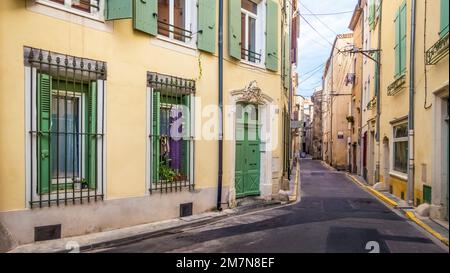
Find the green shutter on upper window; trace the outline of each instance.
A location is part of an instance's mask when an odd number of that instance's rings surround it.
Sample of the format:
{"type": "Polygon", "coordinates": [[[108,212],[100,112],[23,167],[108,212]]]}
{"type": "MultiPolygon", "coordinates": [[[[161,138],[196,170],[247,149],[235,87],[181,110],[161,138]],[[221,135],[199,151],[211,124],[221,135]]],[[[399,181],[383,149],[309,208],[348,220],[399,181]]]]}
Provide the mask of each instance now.
{"type": "Polygon", "coordinates": [[[106,0],[106,4],[105,15],[106,20],[111,20],[128,19],[132,18],[132,0],[106,0]]]}
{"type": "Polygon", "coordinates": [[[197,43],[199,49],[208,52],[213,53],[215,52],[216,44],[216,0],[199,0],[198,5],[198,26],[197,43]]]}
{"type": "Polygon", "coordinates": [[[375,4],[375,0],[370,0],[369,9],[369,19],[368,17],[369,22],[369,26],[373,29],[375,24],[375,17],[376,13],[375,4]]]}
{"type": "Polygon", "coordinates": [[[151,35],[157,35],[158,31],[158,0],[134,0],[133,11],[133,23],[134,29],[147,33],[151,35]]]}
{"type": "Polygon", "coordinates": [[[400,74],[401,69],[400,68],[400,32],[400,18],[399,9],[396,13],[396,16],[394,21],[395,35],[395,44],[394,48],[395,52],[395,77],[398,77],[400,74]]]}
{"type": "Polygon", "coordinates": [[[279,42],[278,33],[278,3],[272,0],[267,0],[266,23],[266,58],[265,63],[268,70],[274,71],[278,71],[278,40],[279,42]]]}
{"type": "Polygon", "coordinates": [[[406,1],[401,5],[399,14],[400,14],[400,44],[400,74],[402,74],[406,72],[406,59],[407,37],[406,33],[407,27],[407,16],[406,1]]]}
{"type": "Polygon", "coordinates": [[[285,34],[284,41],[284,52],[283,56],[284,70],[284,86],[289,89],[291,77],[290,66],[290,51],[289,34],[285,34]]]}
{"type": "Polygon", "coordinates": [[[228,42],[230,56],[237,59],[241,59],[241,6],[241,0],[229,0],[228,18],[229,44],[228,42]]]}
{"type": "Polygon", "coordinates": [[[441,0],[441,5],[440,10],[441,8],[440,17],[440,30],[439,34],[441,38],[445,36],[449,31],[449,1],[447,0],[441,0]]]}
{"type": "Polygon", "coordinates": [[[159,176],[160,154],[160,124],[161,120],[160,115],[160,111],[161,99],[160,92],[153,92],[152,105],[152,138],[151,136],[152,143],[152,164],[153,182],[155,183],[159,181],[159,176]]]}
{"type": "Polygon", "coordinates": [[[88,107],[86,116],[88,129],[89,134],[86,136],[87,140],[86,142],[87,148],[87,163],[86,161],[87,182],[90,189],[95,189],[97,181],[96,177],[97,171],[97,122],[97,82],[93,81],[95,82],[91,82],[90,89],[88,92],[87,101],[87,105],[88,107]]]}
{"type": "Polygon", "coordinates": [[[37,95],[38,103],[38,128],[39,132],[38,137],[38,188],[38,194],[44,194],[49,192],[51,178],[50,173],[51,168],[50,149],[50,142],[51,136],[50,132],[51,128],[51,101],[52,79],[48,74],[38,74],[38,97],[37,95]]]}

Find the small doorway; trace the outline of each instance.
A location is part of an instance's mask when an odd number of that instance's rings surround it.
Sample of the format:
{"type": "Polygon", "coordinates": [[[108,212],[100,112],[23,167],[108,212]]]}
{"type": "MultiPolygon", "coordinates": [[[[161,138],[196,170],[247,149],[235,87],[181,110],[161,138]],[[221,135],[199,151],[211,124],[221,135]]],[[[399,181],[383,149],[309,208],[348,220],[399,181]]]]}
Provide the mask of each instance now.
{"type": "Polygon", "coordinates": [[[236,198],[243,198],[243,197],[260,195],[260,145],[258,107],[252,104],[239,103],[236,107],[236,139],[235,178],[236,198]]]}
{"type": "Polygon", "coordinates": [[[367,166],[367,144],[368,136],[367,132],[365,132],[363,138],[363,178],[364,178],[366,182],[368,178],[367,173],[368,173],[367,166]]]}

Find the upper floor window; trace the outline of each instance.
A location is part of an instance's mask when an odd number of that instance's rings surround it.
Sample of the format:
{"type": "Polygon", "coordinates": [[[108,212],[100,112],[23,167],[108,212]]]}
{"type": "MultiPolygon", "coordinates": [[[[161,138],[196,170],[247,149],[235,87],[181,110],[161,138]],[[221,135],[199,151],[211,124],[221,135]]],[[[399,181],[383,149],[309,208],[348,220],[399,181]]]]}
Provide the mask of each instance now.
{"type": "Polygon", "coordinates": [[[193,32],[192,30],[193,26],[192,21],[194,8],[190,5],[195,1],[177,0],[158,0],[158,34],[179,41],[184,42],[188,42],[191,40],[193,32]]]}
{"type": "Polygon", "coordinates": [[[262,51],[261,41],[263,32],[260,27],[261,23],[261,12],[262,14],[261,6],[262,6],[261,2],[257,3],[256,1],[248,0],[242,0],[241,5],[241,58],[250,62],[258,63],[261,61],[262,51]]]}
{"type": "Polygon", "coordinates": [[[104,0],[37,0],[38,3],[42,3],[51,5],[57,7],[65,8],[80,14],[81,15],[88,15],[99,16],[97,17],[103,16],[103,8],[104,0]]]}

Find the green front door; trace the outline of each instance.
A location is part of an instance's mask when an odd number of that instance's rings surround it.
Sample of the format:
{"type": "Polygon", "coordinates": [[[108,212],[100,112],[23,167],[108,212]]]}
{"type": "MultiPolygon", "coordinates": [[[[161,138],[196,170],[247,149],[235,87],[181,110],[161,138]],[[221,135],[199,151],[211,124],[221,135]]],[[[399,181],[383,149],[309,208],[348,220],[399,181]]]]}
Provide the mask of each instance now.
{"type": "Polygon", "coordinates": [[[257,107],[245,105],[242,108],[238,107],[236,125],[236,154],[235,179],[236,197],[241,198],[247,196],[260,195],[260,143],[257,107]]]}

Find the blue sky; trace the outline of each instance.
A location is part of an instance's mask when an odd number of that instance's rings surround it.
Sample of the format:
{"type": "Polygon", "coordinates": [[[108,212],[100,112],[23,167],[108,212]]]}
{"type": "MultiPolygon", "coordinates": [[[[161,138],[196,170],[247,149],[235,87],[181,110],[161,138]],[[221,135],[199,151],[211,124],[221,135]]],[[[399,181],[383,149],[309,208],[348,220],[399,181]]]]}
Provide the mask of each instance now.
{"type": "Polygon", "coordinates": [[[312,95],[316,87],[321,86],[321,79],[323,72],[324,64],[329,56],[336,34],[350,32],[348,26],[353,13],[347,13],[335,15],[328,15],[324,16],[320,15],[314,16],[307,14],[324,14],[340,12],[353,11],[357,3],[357,0],[299,0],[299,5],[300,11],[303,16],[320,34],[316,33],[302,18],[300,24],[299,51],[298,63],[299,83],[297,94],[307,97],[312,95]]]}

